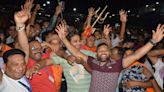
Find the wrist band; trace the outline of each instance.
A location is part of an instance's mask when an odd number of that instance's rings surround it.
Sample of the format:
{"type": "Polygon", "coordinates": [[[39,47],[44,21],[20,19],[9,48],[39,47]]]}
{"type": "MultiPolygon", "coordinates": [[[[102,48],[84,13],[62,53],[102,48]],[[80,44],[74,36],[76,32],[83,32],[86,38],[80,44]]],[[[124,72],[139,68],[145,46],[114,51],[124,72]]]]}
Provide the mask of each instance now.
{"type": "Polygon", "coordinates": [[[25,25],[21,26],[23,27],[16,27],[16,30],[19,32],[24,30],[25,29],[25,25]]]}
{"type": "Polygon", "coordinates": [[[156,42],[155,42],[152,40],[148,41],[154,46],[156,46],[156,42]]]}

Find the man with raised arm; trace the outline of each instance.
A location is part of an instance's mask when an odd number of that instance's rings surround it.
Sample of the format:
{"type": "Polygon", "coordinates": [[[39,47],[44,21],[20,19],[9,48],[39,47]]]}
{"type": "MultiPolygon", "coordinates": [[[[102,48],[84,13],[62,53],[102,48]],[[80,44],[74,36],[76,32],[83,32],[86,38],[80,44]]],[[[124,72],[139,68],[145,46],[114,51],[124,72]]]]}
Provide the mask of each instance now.
{"type": "MultiPolygon", "coordinates": [[[[26,11],[26,7],[24,11],[23,9],[20,11],[14,14],[14,18],[16,23],[16,29],[18,33],[18,40],[21,48],[26,54],[26,59],[27,69],[31,68],[32,67],[37,67],[39,66],[35,63],[37,62],[44,61],[45,58],[48,58],[49,55],[48,54],[44,54],[42,53],[42,49],[41,44],[37,41],[36,40],[32,41],[29,44],[28,41],[27,36],[25,32],[25,22],[29,19],[30,13],[29,7],[28,6],[26,11]]],[[[57,88],[56,87],[54,77],[52,73],[52,69],[51,66],[48,66],[46,67],[39,71],[40,72],[43,74],[39,75],[34,75],[33,78],[29,78],[29,82],[30,82],[32,88],[32,92],[46,92],[44,91],[51,92],[58,92],[57,88]]],[[[16,92],[15,90],[14,92],[16,92]]],[[[22,92],[24,92],[23,90],[22,92]]],[[[32,5],[32,2],[31,3],[32,5]]]]}
{"type": "MultiPolygon", "coordinates": [[[[25,57],[27,53],[26,51],[28,50],[28,44],[27,46],[22,44],[22,46],[24,46],[25,47],[21,49],[25,51],[24,52],[18,49],[12,49],[7,51],[3,54],[4,66],[3,73],[0,68],[0,92],[32,92],[32,89],[27,79],[24,75],[25,75],[26,68],[27,58],[25,58],[25,57]]],[[[16,29],[16,30],[20,32],[20,34],[25,34],[25,27],[24,23],[29,17],[29,13],[30,7],[25,6],[28,5],[32,4],[33,0],[27,0],[24,6],[20,12],[15,13],[16,29]],[[23,16],[23,18],[21,20],[17,21],[19,16],[20,17],[23,16]]],[[[25,40],[24,43],[26,43],[29,41],[27,40],[26,39],[26,37],[21,39],[24,40],[25,40]]]]}
{"type": "Polygon", "coordinates": [[[143,56],[157,43],[161,41],[164,36],[163,31],[164,33],[164,25],[158,25],[158,26],[155,33],[155,31],[153,31],[152,39],[146,44],[142,47],[135,51],[133,54],[122,59],[122,61],[116,62],[110,60],[110,53],[111,53],[109,48],[107,44],[103,43],[98,45],[97,48],[97,58],[92,58],[94,57],[87,56],[83,54],[73,46],[70,43],[66,38],[66,37],[64,34],[64,30],[66,26],[63,24],[59,24],[61,25],[57,26],[56,31],[58,34],[60,38],[71,53],[75,56],[82,59],[84,61],[82,62],[87,62],[87,63],[92,69],[92,76],[90,88],[89,92],[115,92],[115,88],[116,90],[118,76],[120,72],[122,69],[127,67],[139,59],[143,56]]]}

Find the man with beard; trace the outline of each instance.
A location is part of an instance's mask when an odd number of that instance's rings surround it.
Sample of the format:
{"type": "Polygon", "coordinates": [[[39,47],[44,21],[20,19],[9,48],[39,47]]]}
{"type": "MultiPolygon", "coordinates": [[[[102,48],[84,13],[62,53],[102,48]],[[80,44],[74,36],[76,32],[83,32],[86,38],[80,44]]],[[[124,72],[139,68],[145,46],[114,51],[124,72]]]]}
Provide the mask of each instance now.
{"type": "Polygon", "coordinates": [[[107,44],[103,43],[98,45],[97,48],[97,58],[92,58],[94,57],[87,56],[83,54],[73,46],[69,42],[64,34],[65,28],[66,26],[63,24],[59,24],[61,25],[57,26],[55,31],[57,32],[60,38],[65,45],[73,55],[79,58],[80,58],[89,65],[92,69],[92,75],[90,88],[89,92],[115,92],[115,88],[116,90],[118,76],[120,72],[122,69],[127,67],[139,59],[143,56],[157,43],[161,41],[164,35],[163,33],[164,31],[164,25],[158,25],[158,26],[155,33],[155,31],[153,31],[152,39],[145,45],[139,49],[134,52],[135,53],[122,59],[122,61],[115,62],[110,60],[110,56],[111,52],[109,47],[107,44]]]}
{"type": "MultiPolygon", "coordinates": [[[[44,68],[39,71],[42,74],[40,75],[32,75],[34,76],[30,79],[29,80],[30,83],[32,87],[32,91],[35,92],[46,92],[44,91],[53,92],[57,92],[53,90],[56,90],[54,82],[54,77],[53,75],[51,66],[48,66],[44,68]]],[[[48,54],[44,54],[42,53],[42,49],[41,44],[37,41],[32,41],[31,43],[30,41],[29,48],[29,58],[27,66],[27,69],[34,68],[32,67],[37,67],[37,64],[36,63],[41,61],[45,59],[46,57],[47,59],[49,55],[48,54]]]]}

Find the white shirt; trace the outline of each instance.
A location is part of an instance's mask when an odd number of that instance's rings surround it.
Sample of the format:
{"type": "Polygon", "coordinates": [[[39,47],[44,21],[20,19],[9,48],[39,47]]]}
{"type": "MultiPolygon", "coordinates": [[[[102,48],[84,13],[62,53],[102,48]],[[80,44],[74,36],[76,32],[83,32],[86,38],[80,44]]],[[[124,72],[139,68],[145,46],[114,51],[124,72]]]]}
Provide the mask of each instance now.
{"type": "Polygon", "coordinates": [[[112,36],[111,39],[112,44],[112,48],[113,48],[119,45],[120,42],[124,40],[122,40],[120,39],[118,35],[117,36],[115,39],[113,34],[112,36]]]}
{"type": "Polygon", "coordinates": [[[0,92],[29,92],[26,88],[19,83],[17,82],[19,81],[23,82],[23,83],[29,87],[30,87],[29,83],[28,83],[24,77],[23,77],[19,80],[15,80],[9,77],[5,74],[3,74],[2,81],[0,84],[0,92]]]}
{"type": "Polygon", "coordinates": [[[162,76],[164,76],[163,72],[161,77],[160,72],[164,71],[164,64],[161,59],[160,57],[155,65],[152,66],[156,69],[155,70],[154,77],[158,84],[161,88],[162,90],[163,88],[163,80],[162,76]]]}
{"type": "Polygon", "coordinates": [[[10,35],[7,39],[6,37],[6,43],[9,44],[14,42],[14,40],[10,35]]]}

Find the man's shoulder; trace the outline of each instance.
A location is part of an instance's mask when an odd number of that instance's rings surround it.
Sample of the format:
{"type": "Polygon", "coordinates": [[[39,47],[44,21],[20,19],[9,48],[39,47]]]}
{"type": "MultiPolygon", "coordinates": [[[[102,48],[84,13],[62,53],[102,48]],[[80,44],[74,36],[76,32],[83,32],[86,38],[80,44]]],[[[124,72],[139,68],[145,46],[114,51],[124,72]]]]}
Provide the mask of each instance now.
{"type": "Polygon", "coordinates": [[[97,61],[97,59],[91,56],[88,56],[87,62],[89,59],[89,61],[93,61],[93,60],[97,61]]]}
{"type": "Polygon", "coordinates": [[[87,61],[88,64],[90,65],[94,64],[98,64],[98,62],[97,58],[91,57],[93,56],[88,56],[87,61]]]}

